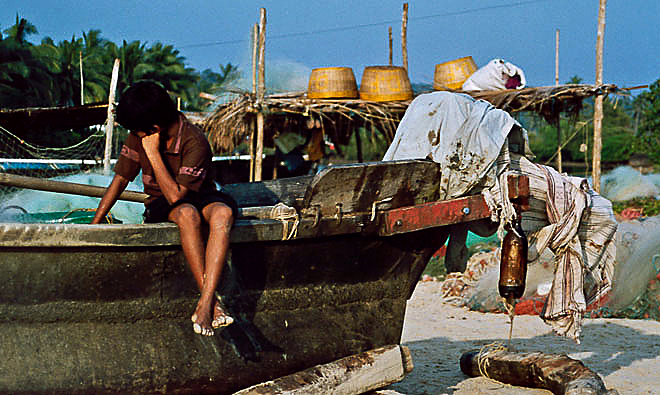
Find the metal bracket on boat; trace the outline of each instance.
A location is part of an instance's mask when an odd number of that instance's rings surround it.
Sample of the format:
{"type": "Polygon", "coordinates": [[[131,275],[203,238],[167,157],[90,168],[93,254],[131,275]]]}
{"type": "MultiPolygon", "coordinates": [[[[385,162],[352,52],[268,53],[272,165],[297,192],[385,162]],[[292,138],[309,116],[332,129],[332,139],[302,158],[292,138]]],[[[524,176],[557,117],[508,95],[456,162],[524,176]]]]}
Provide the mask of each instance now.
{"type": "Polygon", "coordinates": [[[342,203],[336,203],[336,207],[337,211],[336,212],[335,217],[337,221],[337,225],[341,224],[342,218],[342,203]]]}
{"type": "Polygon", "coordinates": [[[373,202],[372,207],[370,220],[372,223],[375,219],[376,215],[377,204],[378,205],[382,203],[390,202],[393,198],[394,197],[387,197],[389,198],[384,198],[384,199],[373,202]]]}
{"type": "Polygon", "coordinates": [[[312,227],[316,227],[319,223],[321,218],[321,206],[319,205],[313,205],[309,207],[310,209],[315,211],[314,217],[314,221],[312,225],[312,227]]]}

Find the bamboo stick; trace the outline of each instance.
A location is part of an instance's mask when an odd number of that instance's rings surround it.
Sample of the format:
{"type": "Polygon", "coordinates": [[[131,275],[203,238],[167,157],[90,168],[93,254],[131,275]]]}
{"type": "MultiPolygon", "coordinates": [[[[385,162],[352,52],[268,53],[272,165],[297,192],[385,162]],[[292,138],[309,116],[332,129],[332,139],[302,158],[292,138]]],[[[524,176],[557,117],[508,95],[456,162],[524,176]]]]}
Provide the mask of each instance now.
{"type": "Polygon", "coordinates": [[[84,87],[83,70],[83,66],[82,51],[79,51],[79,62],[80,82],[80,104],[84,106],[84,87]]]}
{"type": "MultiPolygon", "coordinates": [[[[60,181],[17,175],[6,173],[0,173],[0,185],[43,191],[101,198],[106,191],[106,187],[101,187],[83,184],[60,181]]],[[[269,218],[274,206],[256,206],[254,207],[243,207],[239,208],[239,218],[252,217],[265,219],[269,218]]],[[[149,197],[146,193],[134,191],[123,191],[118,199],[121,200],[142,203],[149,197]]]]}
{"type": "Polygon", "coordinates": [[[360,127],[359,127],[355,129],[355,141],[356,145],[357,159],[358,163],[362,163],[363,162],[362,143],[360,135],[360,127]]]}
{"type": "MultiPolygon", "coordinates": [[[[561,120],[559,112],[557,112],[556,123],[557,121],[557,159],[556,157],[557,164],[557,168],[558,172],[562,173],[562,155],[561,148],[562,144],[561,137],[561,129],[560,120],[561,120]]],[[[560,30],[556,28],[556,35],[555,58],[555,85],[558,86],[559,84],[559,36],[560,30]]]]}
{"type": "Polygon", "coordinates": [[[252,29],[252,76],[252,93],[256,96],[257,88],[257,65],[258,51],[259,29],[259,24],[255,23],[252,29]]]}
{"type": "Polygon", "coordinates": [[[262,181],[263,163],[264,135],[264,114],[261,108],[264,99],[265,91],[265,38],[266,16],[266,8],[260,8],[259,35],[259,54],[258,69],[257,104],[259,108],[259,112],[257,114],[257,142],[255,157],[255,174],[254,181],[262,181]]]}
{"type": "Polygon", "coordinates": [[[408,71],[408,63],[407,40],[407,34],[408,12],[408,3],[404,3],[403,6],[402,29],[401,34],[402,42],[402,46],[403,66],[406,71],[408,71]]]}
{"type": "Polygon", "coordinates": [[[556,29],[556,36],[555,57],[555,85],[558,86],[559,84],[559,45],[560,29],[556,29]]]}
{"type": "Polygon", "coordinates": [[[109,176],[110,170],[110,162],[112,150],[113,131],[114,123],[114,108],[115,96],[118,79],[119,67],[120,61],[117,57],[114,62],[109,93],[106,128],[105,129],[106,135],[104,157],[104,174],[109,176]]]}
{"type": "MultiPolygon", "coordinates": [[[[102,197],[107,188],[61,181],[50,180],[4,173],[0,173],[0,184],[14,187],[45,191],[95,197],[102,197]]],[[[118,199],[123,200],[143,203],[147,196],[145,193],[129,191],[124,191],[118,199]]]]}
{"type": "Polygon", "coordinates": [[[389,47],[389,65],[392,66],[393,64],[393,50],[392,31],[392,27],[390,26],[388,27],[389,47]]]}
{"type": "MultiPolygon", "coordinates": [[[[603,98],[602,94],[595,97],[594,108],[594,138],[592,174],[593,184],[593,189],[600,194],[601,161],[602,141],[603,98]]],[[[602,84],[603,60],[603,47],[605,24],[606,4],[606,0],[599,0],[598,25],[596,51],[596,79],[595,84],[598,86],[602,84]]]]}
{"type": "MultiPolygon", "coordinates": [[[[254,23],[252,31],[252,95],[256,97],[257,87],[257,58],[258,54],[257,50],[258,46],[259,28],[258,24],[254,23]]],[[[255,174],[255,153],[256,119],[251,119],[249,125],[250,133],[249,140],[250,167],[249,172],[249,181],[253,183],[255,174]]]]}

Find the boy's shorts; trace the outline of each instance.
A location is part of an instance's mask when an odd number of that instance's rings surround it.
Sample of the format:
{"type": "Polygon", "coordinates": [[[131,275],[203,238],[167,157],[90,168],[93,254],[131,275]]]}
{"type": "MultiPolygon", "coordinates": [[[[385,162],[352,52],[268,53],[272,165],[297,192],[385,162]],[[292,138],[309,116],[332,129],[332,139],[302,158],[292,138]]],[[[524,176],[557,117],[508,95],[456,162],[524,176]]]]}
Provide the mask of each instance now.
{"type": "Polygon", "coordinates": [[[201,192],[189,191],[185,196],[176,202],[170,205],[164,196],[158,197],[145,208],[144,215],[144,223],[170,222],[168,216],[172,209],[181,204],[187,203],[192,205],[197,208],[201,215],[202,209],[208,205],[215,202],[220,202],[232,208],[233,220],[234,222],[238,216],[238,205],[234,198],[226,193],[219,191],[209,191],[201,192]]]}

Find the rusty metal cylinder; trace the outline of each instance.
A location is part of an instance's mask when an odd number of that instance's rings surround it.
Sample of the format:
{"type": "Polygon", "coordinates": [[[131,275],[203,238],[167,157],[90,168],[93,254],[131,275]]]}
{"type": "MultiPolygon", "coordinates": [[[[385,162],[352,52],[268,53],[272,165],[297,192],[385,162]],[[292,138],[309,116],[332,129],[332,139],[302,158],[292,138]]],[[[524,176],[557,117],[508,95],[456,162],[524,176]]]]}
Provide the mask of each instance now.
{"type": "Polygon", "coordinates": [[[519,216],[512,224],[507,224],[505,228],[508,231],[502,243],[501,253],[500,276],[498,286],[500,295],[505,298],[509,299],[518,299],[522,297],[525,289],[525,285],[527,269],[527,261],[528,241],[522,229],[519,216]]]}

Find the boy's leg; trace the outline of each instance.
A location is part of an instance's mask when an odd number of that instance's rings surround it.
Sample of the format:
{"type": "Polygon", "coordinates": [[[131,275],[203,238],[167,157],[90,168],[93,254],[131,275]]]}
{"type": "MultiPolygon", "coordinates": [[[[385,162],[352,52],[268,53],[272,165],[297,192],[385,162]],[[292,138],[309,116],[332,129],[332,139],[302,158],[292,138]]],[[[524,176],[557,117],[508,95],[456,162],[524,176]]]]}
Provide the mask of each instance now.
{"type": "Polygon", "coordinates": [[[209,299],[213,310],[213,318],[212,327],[218,327],[228,325],[232,323],[233,319],[226,314],[219,300],[213,298],[216,289],[224,266],[229,245],[229,238],[230,232],[233,222],[233,216],[232,209],[223,203],[219,202],[214,202],[205,206],[202,211],[204,218],[209,225],[209,235],[206,248],[205,261],[205,278],[204,287],[200,301],[209,299]]]}
{"type": "Polygon", "coordinates": [[[210,301],[204,301],[205,267],[205,247],[201,229],[202,223],[201,217],[199,211],[192,204],[184,203],[174,207],[170,212],[168,216],[169,220],[177,224],[179,229],[182,248],[191,271],[196,281],[198,288],[202,294],[195,312],[192,317],[194,324],[195,332],[210,336],[214,334],[211,325],[210,301]]]}

